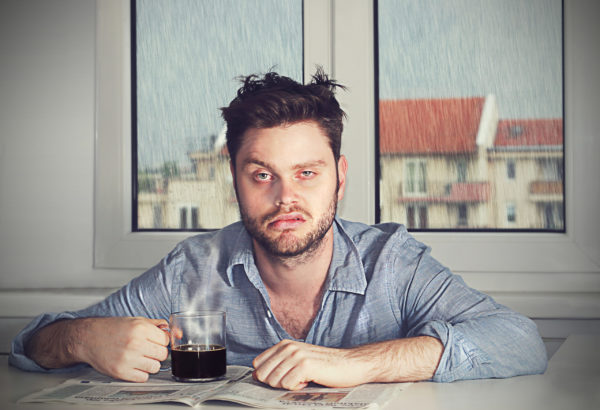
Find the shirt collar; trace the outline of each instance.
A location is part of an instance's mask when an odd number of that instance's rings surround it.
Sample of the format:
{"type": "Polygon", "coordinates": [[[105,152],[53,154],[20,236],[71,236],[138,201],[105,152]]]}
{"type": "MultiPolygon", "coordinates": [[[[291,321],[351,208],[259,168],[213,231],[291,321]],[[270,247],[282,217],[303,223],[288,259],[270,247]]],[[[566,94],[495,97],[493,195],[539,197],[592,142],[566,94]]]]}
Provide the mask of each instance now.
{"type": "Polygon", "coordinates": [[[331,291],[342,291],[364,295],[367,286],[367,282],[364,267],[358,249],[352,239],[344,229],[341,220],[336,216],[334,223],[334,248],[333,255],[329,270],[329,284],[328,289],[331,291]]]}
{"type": "MultiPolygon", "coordinates": [[[[359,252],[353,241],[344,229],[340,219],[336,216],[333,223],[334,233],[334,247],[332,259],[329,269],[327,287],[329,291],[340,291],[364,295],[367,284],[364,268],[359,252]]],[[[232,245],[227,271],[227,276],[230,284],[235,287],[234,270],[237,265],[242,265],[243,269],[251,283],[259,289],[264,286],[254,260],[252,248],[252,239],[240,221],[239,230],[232,245]]]]}

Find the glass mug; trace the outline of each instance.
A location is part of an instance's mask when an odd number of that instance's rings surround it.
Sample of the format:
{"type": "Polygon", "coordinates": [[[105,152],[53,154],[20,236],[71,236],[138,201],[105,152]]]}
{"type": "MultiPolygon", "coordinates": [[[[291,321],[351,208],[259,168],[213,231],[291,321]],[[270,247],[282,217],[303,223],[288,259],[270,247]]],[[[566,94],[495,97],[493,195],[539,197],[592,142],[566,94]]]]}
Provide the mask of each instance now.
{"type": "Polygon", "coordinates": [[[226,373],[226,316],[224,311],[188,311],[170,314],[169,329],[171,352],[171,369],[173,378],[178,381],[183,382],[210,381],[223,377],[226,373]]]}

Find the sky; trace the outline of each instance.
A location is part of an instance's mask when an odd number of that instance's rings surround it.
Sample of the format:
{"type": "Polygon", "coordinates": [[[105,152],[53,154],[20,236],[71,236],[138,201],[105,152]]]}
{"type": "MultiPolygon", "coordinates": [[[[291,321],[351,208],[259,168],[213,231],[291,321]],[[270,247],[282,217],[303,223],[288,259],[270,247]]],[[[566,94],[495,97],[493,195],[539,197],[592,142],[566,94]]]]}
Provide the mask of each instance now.
{"type": "Polygon", "coordinates": [[[562,4],[559,0],[378,0],[380,99],[484,96],[491,93],[496,95],[500,118],[562,118],[562,4]]]}
{"type": "MultiPolygon", "coordinates": [[[[158,167],[165,161],[174,160],[187,163],[186,152],[206,148],[211,135],[219,134],[223,127],[219,108],[228,104],[240,84],[234,79],[241,74],[262,73],[272,68],[299,81],[302,77],[302,0],[296,0],[138,0],[137,33],[138,158],[140,167],[158,167]]],[[[396,99],[482,96],[496,94],[500,118],[562,118],[562,8],[560,0],[379,0],[379,91],[381,99],[396,99]]]]}
{"type": "Polygon", "coordinates": [[[186,152],[204,149],[211,135],[217,134],[224,128],[219,108],[228,105],[239,87],[238,76],[265,72],[272,68],[280,73],[301,81],[302,77],[302,0],[179,0],[175,1],[153,0],[138,0],[137,12],[138,156],[140,167],[159,166],[165,161],[174,160],[187,164],[186,152]]]}

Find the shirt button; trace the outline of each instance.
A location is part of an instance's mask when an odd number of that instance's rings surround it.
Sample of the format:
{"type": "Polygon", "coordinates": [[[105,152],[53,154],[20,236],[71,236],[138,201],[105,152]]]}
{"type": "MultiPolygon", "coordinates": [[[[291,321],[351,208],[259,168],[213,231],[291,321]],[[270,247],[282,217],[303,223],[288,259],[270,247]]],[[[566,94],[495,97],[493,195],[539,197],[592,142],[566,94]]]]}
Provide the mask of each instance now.
{"type": "Polygon", "coordinates": [[[268,318],[272,318],[272,314],[270,310],[268,308],[266,312],[268,317],[268,318]]]}

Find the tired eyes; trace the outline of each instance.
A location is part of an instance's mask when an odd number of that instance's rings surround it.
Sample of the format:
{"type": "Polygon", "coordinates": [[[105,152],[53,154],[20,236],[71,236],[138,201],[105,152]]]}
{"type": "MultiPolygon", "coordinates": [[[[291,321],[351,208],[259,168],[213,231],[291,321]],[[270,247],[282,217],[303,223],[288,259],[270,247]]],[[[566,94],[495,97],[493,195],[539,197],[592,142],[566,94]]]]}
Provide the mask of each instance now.
{"type": "MultiPolygon", "coordinates": [[[[256,172],[255,174],[254,172],[254,177],[257,181],[261,182],[265,182],[270,181],[274,179],[273,175],[267,172],[256,172]]],[[[297,176],[298,179],[311,179],[317,174],[313,171],[309,170],[303,170],[298,173],[297,176]]]]}

